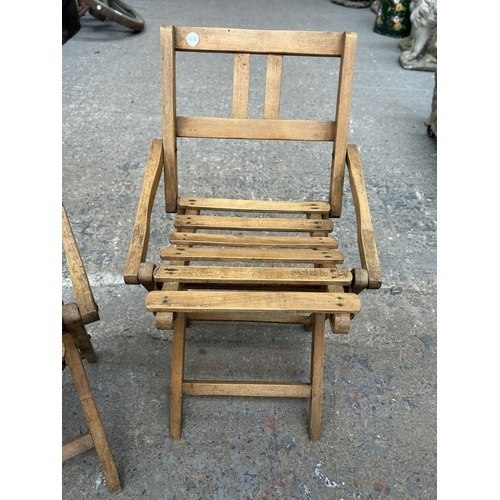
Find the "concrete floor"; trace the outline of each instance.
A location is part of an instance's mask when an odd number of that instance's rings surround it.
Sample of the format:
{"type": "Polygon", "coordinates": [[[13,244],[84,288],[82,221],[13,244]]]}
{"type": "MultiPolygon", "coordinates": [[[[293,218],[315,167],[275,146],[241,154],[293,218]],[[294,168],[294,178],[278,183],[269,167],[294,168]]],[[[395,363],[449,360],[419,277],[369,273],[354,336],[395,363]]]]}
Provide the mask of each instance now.
{"type": "MultiPolygon", "coordinates": [[[[81,31],[62,47],[63,131],[62,196],[99,306],[101,319],[88,327],[99,361],[85,366],[114,456],[124,490],[112,498],[189,499],[431,499],[437,497],[436,416],[436,139],[428,137],[425,122],[430,114],[435,74],[400,68],[398,40],[372,32],[376,15],[369,9],[346,8],[326,0],[171,1],[157,0],[129,0],[147,23],[143,32],[135,34],[111,21],[101,23],[88,15],[81,19],[81,31]],[[171,332],[156,330],[154,316],[144,308],[145,289],[124,284],[122,276],[151,138],[161,137],[161,100],[159,26],[164,23],[179,25],[344,31],[357,31],[358,43],[349,140],[360,148],[384,280],[382,289],[361,294],[362,310],[354,319],[348,336],[335,336],[327,329],[321,441],[313,443],[307,437],[308,402],[304,400],[260,398],[185,398],[182,440],[169,440],[171,332]]],[[[328,185],[328,151],[321,146],[246,144],[244,156],[210,141],[179,142],[180,194],[232,197],[236,188],[241,197],[305,200],[325,197],[328,185]]],[[[284,380],[300,380],[308,372],[308,339],[299,326],[241,325],[194,323],[188,331],[187,375],[200,376],[216,371],[221,378],[280,377],[284,380]]],[[[223,113],[229,105],[227,60],[205,65],[200,61],[190,73],[179,59],[185,83],[178,88],[180,107],[188,112],[194,100],[223,113]],[[200,82],[204,93],[194,90],[200,82]]],[[[94,449],[62,464],[62,499],[111,498],[94,449]]],[[[332,105],[328,83],[314,79],[315,61],[304,72],[290,65],[289,76],[298,82],[297,93],[284,94],[282,108],[310,107],[320,119],[326,105],[332,105]]],[[[63,441],[86,430],[85,422],[67,369],[63,373],[63,441]]],[[[348,268],[360,266],[355,252],[354,213],[347,189],[343,217],[334,227],[348,268]]],[[[172,219],[162,213],[161,196],[154,209],[149,261],[156,261],[172,219]]],[[[70,284],[63,262],[63,300],[72,300],[70,284]]],[[[262,82],[262,62],[257,58],[251,84],[262,82]]],[[[259,94],[251,103],[261,107],[259,94]]]]}

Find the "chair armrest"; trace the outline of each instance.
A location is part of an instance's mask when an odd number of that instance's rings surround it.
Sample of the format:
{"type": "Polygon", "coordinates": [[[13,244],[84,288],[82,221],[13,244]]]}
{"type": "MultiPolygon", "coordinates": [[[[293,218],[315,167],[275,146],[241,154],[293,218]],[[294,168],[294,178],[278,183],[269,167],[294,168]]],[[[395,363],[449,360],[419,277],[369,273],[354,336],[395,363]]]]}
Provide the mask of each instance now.
{"type": "Polygon", "coordinates": [[[83,262],[64,206],[63,204],[62,209],[62,240],[71,280],[76,301],[83,323],[86,324],[99,320],[98,307],[94,299],[83,262]]]}
{"type": "Polygon", "coordinates": [[[372,224],[360,158],[358,149],[356,145],[347,145],[347,163],[357,222],[358,244],[362,267],[368,271],[368,289],[377,289],[381,287],[382,281],[381,271],[372,224]]]}
{"type": "Polygon", "coordinates": [[[149,243],[151,214],[153,205],[163,168],[163,147],[161,139],[153,139],[146,168],[138,207],[130,244],[124,272],[124,281],[128,284],[140,284],[139,275],[139,270],[141,263],[145,262],[149,243]]]}

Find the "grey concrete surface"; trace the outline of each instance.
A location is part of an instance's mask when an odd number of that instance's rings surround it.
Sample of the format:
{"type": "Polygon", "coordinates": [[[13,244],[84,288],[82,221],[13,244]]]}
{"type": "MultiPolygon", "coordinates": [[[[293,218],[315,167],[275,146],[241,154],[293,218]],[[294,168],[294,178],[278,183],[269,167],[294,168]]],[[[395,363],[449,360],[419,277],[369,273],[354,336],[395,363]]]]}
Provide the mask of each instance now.
{"type": "MultiPolygon", "coordinates": [[[[424,123],[430,114],[434,80],[433,73],[403,70],[398,63],[399,40],[373,33],[375,14],[369,9],[352,9],[324,0],[172,1],[129,0],[146,21],[145,30],[137,35],[109,20],[102,23],[86,14],[80,32],[62,47],[62,195],[100,310],[101,320],[88,327],[99,361],[85,365],[124,488],[114,499],[190,499],[428,499],[437,498],[436,395],[436,139],[429,138],[424,123]],[[360,148],[384,280],[382,289],[361,294],[362,310],[353,321],[348,336],[335,336],[327,329],[322,435],[320,442],[310,443],[307,434],[308,401],[265,398],[185,398],[182,440],[169,440],[171,333],[157,330],[153,315],[144,309],[145,289],[124,284],[122,276],[150,142],[161,135],[161,100],[159,26],[165,24],[250,28],[357,31],[358,43],[349,140],[360,148]],[[397,285],[402,293],[391,293],[397,285]]],[[[246,143],[243,153],[230,143],[226,150],[216,141],[179,141],[179,169],[181,194],[303,200],[325,198],[328,187],[329,152],[323,145],[279,144],[246,143]]],[[[195,324],[188,330],[187,375],[201,377],[216,370],[220,377],[303,379],[308,372],[308,338],[298,326],[195,324]]],[[[198,105],[207,113],[225,112],[230,107],[230,61],[222,57],[208,62],[198,59],[193,69],[179,57],[179,109],[186,112],[198,105]]],[[[307,117],[306,108],[319,119],[335,101],[328,82],[314,78],[322,63],[308,59],[305,71],[291,64],[284,69],[296,87],[284,90],[282,110],[290,116],[307,117]]],[[[94,449],[62,464],[62,499],[111,498],[94,449]]],[[[67,369],[63,373],[63,441],[87,430],[67,369]]],[[[342,220],[333,222],[348,268],[360,266],[355,249],[354,212],[347,187],[342,220]]],[[[172,220],[163,214],[161,195],[154,208],[149,260],[156,262],[172,220]]],[[[255,88],[263,81],[263,62],[257,57],[250,77],[255,88]]],[[[63,299],[72,301],[72,292],[63,259],[63,299]]],[[[252,113],[259,114],[262,94],[251,95],[252,113]]]]}

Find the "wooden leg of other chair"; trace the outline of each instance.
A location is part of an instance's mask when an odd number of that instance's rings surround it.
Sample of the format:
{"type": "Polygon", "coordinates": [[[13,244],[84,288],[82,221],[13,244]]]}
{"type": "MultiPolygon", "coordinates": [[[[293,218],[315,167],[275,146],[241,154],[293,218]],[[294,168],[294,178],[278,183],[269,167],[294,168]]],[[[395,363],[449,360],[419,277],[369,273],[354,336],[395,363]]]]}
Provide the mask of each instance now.
{"type": "Polygon", "coordinates": [[[170,431],[170,438],[179,440],[181,436],[182,424],[183,390],[185,347],[186,314],[182,312],[176,314],[173,327],[172,367],[171,390],[170,431]]]}
{"type": "Polygon", "coordinates": [[[322,403],[323,379],[324,355],[325,331],[325,315],[316,313],[313,316],[312,350],[311,348],[311,373],[310,377],[311,385],[311,393],[309,409],[309,436],[312,441],[316,441],[320,439],[321,429],[322,403]]]}
{"type": "Polygon", "coordinates": [[[78,436],[64,443],[62,447],[62,460],[63,462],[73,457],[90,449],[95,447],[94,442],[90,433],[91,432],[86,433],[78,436]]]}
{"type": "Polygon", "coordinates": [[[90,386],[80,355],[73,339],[70,333],[65,333],[62,338],[65,348],[65,359],[70,369],[77,393],[79,397],[94,445],[104,473],[110,492],[115,494],[121,490],[120,481],[112,454],[90,386]]]}

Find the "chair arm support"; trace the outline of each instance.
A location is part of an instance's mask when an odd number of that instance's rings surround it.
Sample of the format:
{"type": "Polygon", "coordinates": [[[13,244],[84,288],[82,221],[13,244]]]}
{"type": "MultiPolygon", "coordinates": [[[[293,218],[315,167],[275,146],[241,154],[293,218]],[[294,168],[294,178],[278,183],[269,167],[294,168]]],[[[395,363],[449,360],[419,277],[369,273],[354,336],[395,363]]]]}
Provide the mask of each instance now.
{"type": "Polygon", "coordinates": [[[356,145],[347,145],[347,163],[357,222],[358,244],[362,267],[368,271],[368,289],[377,289],[381,287],[382,281],[381,271],[372,224],[365,184],[362,169],[359,153],[358,149],[356,145]]]}
{"type": "Polygon", "coordinates": [[[141,263],[145,262],[149,243],[151,214],[155,197],[163,169],[163,147],[161,139],[153,139],[151,146],[145,173],[138,207],[130,244],[124,272],[124,281],[128,284],[140,284],[139,275],[139,270],[141,263]]]}
{"type": "Polygon", "coordinates": [[[83,262],[64,206],[62,204],[62,238],[63,246],[77,306],[79,310],[83,324],[87,324],[99,320],[98,307],[94,299],[83,262]]]}

